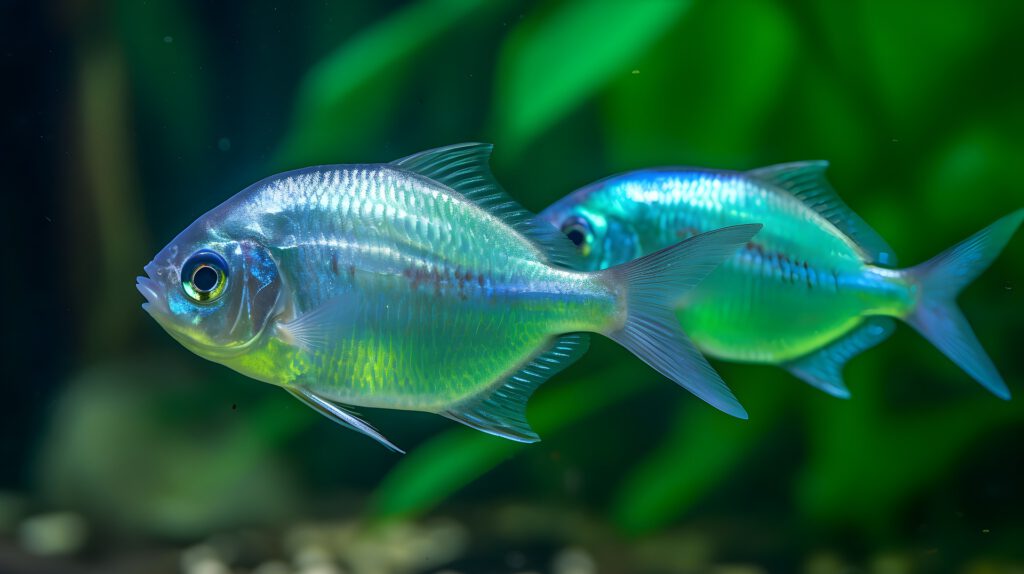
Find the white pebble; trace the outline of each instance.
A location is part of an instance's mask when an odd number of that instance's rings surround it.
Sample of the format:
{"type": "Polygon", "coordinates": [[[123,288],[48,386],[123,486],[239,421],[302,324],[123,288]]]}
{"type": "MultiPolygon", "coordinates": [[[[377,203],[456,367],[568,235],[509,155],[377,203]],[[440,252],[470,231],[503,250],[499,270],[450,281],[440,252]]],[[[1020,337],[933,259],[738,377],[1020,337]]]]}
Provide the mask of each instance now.
{"type": "Polygon", "coordinates": [[[595,560],[584,550],[577,547],[570,547],[559,552],[554,558],[552,564],[552,570],[554,574],[596,574],[597,570],[595,560]]]}
{"type": "Polygon", "coordinates": [[[185,569],[185,574],[231,574],[230,570],[223,562],[211,557],[198,560],[185,569]]]}

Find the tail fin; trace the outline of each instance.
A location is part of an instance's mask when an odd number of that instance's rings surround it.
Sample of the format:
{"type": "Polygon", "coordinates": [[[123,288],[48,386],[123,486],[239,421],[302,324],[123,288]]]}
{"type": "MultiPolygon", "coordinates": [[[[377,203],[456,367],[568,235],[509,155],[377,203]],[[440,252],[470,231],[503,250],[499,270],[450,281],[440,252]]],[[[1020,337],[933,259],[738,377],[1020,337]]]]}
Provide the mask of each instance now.
{"type": "Polygon", "coordinates": [[[625,347],[655,369],[718,409],[739,418],[747,418],[747,414],[736,398],[694,345],[681,330],[671,307],[682,293],[694,287],[721,263],[733,255],[762,228],[760,224],[729,227],[704,233],[631,262],[601,272],[613,281],[625,285],[627,316],[623,328],[607,335],[625,347]]]}
{"type": "Polygon", "coordinates": [[[905,320],[955,363],[995,395],[1005,400],[1010,398],[1010,392],[993,364],[980,345],[970,326],[956,305],[955,300],[959,292],[991,264],[1024,220],[1024,208],[1006,216],[930,260],[906,270],[906,274],[920,286],[920,295],[916,306],[905,320]]]}

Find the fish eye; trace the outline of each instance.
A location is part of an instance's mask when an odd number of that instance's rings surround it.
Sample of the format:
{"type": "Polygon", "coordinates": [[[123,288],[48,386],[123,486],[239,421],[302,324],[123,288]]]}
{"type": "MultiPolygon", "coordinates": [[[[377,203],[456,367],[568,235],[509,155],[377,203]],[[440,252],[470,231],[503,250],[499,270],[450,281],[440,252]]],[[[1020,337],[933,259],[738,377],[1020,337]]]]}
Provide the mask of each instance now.
{"type": "Polygon", "coordinates": [[[198,302],[210,302],[217,299],[223,293],[227,283],[227,263],[219,254],[206,250],[202,250],[195,253],[186,261],[181,270],[182,284],[183,289],[190,298],[198,302]]]}
{"type": "Polygon", "coordinates": [[[563,223],[561,230],[568,238],[572,243],[580,249],[581,254],[585,257],[590,254],[592,241],[592,233],[589,225],[586,220],[579,218],[572,218],[563,223]]]}

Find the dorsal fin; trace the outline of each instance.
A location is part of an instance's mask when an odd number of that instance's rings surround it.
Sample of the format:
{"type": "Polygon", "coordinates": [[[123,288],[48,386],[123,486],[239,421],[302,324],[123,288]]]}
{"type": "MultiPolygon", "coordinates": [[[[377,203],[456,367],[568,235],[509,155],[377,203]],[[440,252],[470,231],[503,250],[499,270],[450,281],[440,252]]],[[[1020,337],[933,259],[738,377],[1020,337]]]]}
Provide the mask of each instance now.
{"type": "Polygon", "coordinates": [[[896,266],[896,256],[887,243],[859,216],[842,201],[825,176],[825,172],[829,164],[823,160],[779,164],[751,170],[747,174],[786,190],[827,219],[860,247],[868,257],[868,262],[892,267],[896,266]]]}
{"type": "Polygon", "coordinates": [[[489,161],[493,145],[480,143],[462,143],[424,151],[390,162],[392,166],[421,175],[449,187],[529,238],[545,252],[549,263],[578,270],[581,264],[574,245],[556,229],[547,222],[534,220],[534,216],[506,193],[494,177],[489,167],[489,161]]]}
{"type": "Polygon", "coordinates": [[[516,225],[515,229],[528,237],[542,248],[546,255],[548,263],[572,270],[584,270],[585,264],[576,246],[561,231],[548,221],[538,218],[530,220],[525,220],[516,225]]]}
{"type": "Polygon", "coordinates": [[[560,336],[549,348],[537,355],[515,373],[482,393],[453,405],[439,414],[486,433],[524,443],[532,443],[541,440],[527,423],[525,411],[527,402],[534,390],[547,380],[574,362],[586,352],[589,344],[589,336],[583,332],[560,336]]]}

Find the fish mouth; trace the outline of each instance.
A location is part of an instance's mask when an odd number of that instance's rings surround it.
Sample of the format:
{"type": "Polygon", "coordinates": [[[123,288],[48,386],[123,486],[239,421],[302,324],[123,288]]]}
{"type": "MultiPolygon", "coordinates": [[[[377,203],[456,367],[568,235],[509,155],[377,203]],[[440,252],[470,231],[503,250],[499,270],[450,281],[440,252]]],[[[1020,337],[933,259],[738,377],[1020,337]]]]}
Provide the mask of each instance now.
{"type": "Polygon", "coordinates": [[[154,311],[161,310],[166,310],[166,303],[163,294],[163,289],[161,285],[151,277],[152,263],[143,268],[147,275],[136,277],[136,288],[147,301],[141,307],[146,311],[152,315],[154,311]]]}

